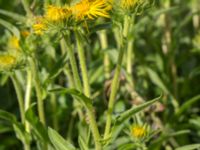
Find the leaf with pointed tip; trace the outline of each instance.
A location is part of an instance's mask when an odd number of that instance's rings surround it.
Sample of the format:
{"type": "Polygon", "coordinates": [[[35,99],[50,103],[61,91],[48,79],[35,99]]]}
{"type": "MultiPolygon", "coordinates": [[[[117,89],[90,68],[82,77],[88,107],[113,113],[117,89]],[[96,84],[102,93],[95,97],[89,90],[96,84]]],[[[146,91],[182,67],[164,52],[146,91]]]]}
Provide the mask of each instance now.
{"type": "Polygon", "coordinates": [[[92,100],[86,96],[82,93],[75,89],[63,88],[55,88],[57,89],[52,89],[48,91],[51,92],[56,92],[70,94],[73,96],[75,96],[77,99],[78,100],[85,105],[86,108],[90,109],[92,106],[92,100]]]}
{"type": "Polygon", "coordinates": [[[162,96],[162,95],[154,99],[143,104],[139,105],[135,107],[133,107],[130,109],[124,112],[118,116],[116,120],[116,124],[120,124],[126,120],[127,119],[128,119],[138,112],[145,109],[147,107],[158,101],[162,96]]]}
{"type": "Polygon", "coordinates": [[[196,95],[198,96],[195,96],[185,102],[178,110],[175,116],[177,117],[175,118],[177,118],[187,110],[188,110],[188,108],[192,106],[192,105],[200,100],[200,95],[196,95]]]}
{"type": "Polygon", "coordinates": [[[161,135],[156,139],[155,139],[149,147],[149,149],[160,149],[161,145],[162,145],[163,141],[165,141],[172,137],[180,136],[181,135],[190,133],[190,130],[180,130],[182,131],[178,131],[170,133],[171,132],[166,132],[161,135]]]}
{"type": "Polygon", "coordinates": [[[57,150],[76,150],[76,149],[72,144],[67,141],[60,135],[56,131],[49,127],[48,130],[48,134],[51,142],[55,148],[57,150]]]}
{"type": "Polygon", "coordinates": [[[156,72],[150,68],[147,67],[146,70],[150,78],[154,84],[155,84],[160,88],[166,93],[170,93],[170,92],[167,88],[163,81],[162,80],[156,72]]]}

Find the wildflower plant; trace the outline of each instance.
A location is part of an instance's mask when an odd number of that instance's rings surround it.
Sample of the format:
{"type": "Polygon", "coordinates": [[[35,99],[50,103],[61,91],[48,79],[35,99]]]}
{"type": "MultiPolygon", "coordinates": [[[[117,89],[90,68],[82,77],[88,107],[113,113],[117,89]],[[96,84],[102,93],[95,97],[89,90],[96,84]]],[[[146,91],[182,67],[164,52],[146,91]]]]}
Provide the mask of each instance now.
{"type": "MultiPolygon", "coordinates": [[[[182,144],[174,136],[189,134],[188,130],[173,131],[177,126],[173,121],[181,122],[180,116],[186,109],[186,105],[181,106],[182,102],[178,101],[177,84],[183,80],[177,80],[178,76],[175,60],[176,54],[172,50],[174,43],[170,43],[173,36],[172,32],[178,33],[181,26],[175,31],[171,30],[169,22],[164,22],[165,30],[163,37],[158,27],[151,21],[157,19],[162,14],[168,13],[168,8],[157,12],[157,7],[163,7],[161,2],[140,0],[84,0],[72,1],[50,0],[41,2],[22,0],[20,4],[24,10],[16,9],[16,13],[0,9],[0,17],[4,16],[0,23],[4,28],[0,29],[4,34],[5,39],[0,39],[0,47],[2,51],[0,55],[0,85],[4,86],[13,87],[10,96],[14,105],[14,99],[18,103],[17,108],[10,112],[0,109],[0,126],[5,130],[0,130],[10,140],[9,132],[15,133],[15,137],[11,138],[15,144],[5,145],[5,149],[13,149],[17,144],[17,149],[23,149],[27,150],[36,149],[48,150],[53,149],[58,150],[93,149],[97,150],[160,149],[168,147],[175,148],[182,144]],[[162,95],[152,100],[146,101],[149,97],[153,97],[157,95],[162,95]],[[168,82],[172,81],[173,85],[168,82]],[[162,91],[158,90],[158,86],[162,91]],[[165,107],[169,105],[169,109],[165,107]]],[[[197,33],[191,42],[195,48],[198,48],[199,36],[197,33]]],[[[188,103],[187,107],[199,99],[198,95],[188,103]]],[[[195,21],[195,29],[198,29],[198,25],[195,21]]],[[[187,40],[181,41],[184,45],[187,40]]]]}

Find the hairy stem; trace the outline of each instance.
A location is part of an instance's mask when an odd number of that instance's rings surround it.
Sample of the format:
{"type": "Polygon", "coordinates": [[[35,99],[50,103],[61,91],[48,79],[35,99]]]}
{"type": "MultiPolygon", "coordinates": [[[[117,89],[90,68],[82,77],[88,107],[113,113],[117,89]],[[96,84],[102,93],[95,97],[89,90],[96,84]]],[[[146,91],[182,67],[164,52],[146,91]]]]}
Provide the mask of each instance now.
{"type": "Polygon", "coordinates": [[[70,63],[71,65],[74,78],[75,86],[79,91],[82,91],[82,86],[80,78],[78,71],[77,64],[75,58],[74,53],[69,41],[69,37],[67,36],[65,36],[65,40],[67,48],[67,51],[69,55],[70,63]]]}
{"type": "Polygon", "coordinates": [[[37,97],[37,101],[38,111],[40,121],[44,124],[43,125],[47,124],[45,122],[45,120],[44,107],[42,93],[42,89],[41,84],[38,73],[38,69],[36,63],[36,62],[33,57],[30,61],[30,64],[32,73],[34,80],[34,84],[36,92],[37,97]]]}
{"type": "MultiPolygon", "coordinates": [[[[81,68],[83,78],[84,94],[89,97],[90,97],[90,87],[89,83],[87,70],[85,57],[83,49],[82,41],[80,33],[78,33],[78,31],[75,32],[76,36],[78,52],[81,68]]],[[[96,120],[95,121],[94,109],[92,105],[91,106],[88,110],[87,108],[87,115],[88,113],[90,127],[94,138],[95,144],[95,146],[96,150],[101,150],[100,136],[96,120]]]]}
{"type": "Polygon", "coordinates": [[[84,93],[86,96],[90,97],[90,87],[88,78],[88,74],[87,70],[86,61],[83,48],[82,41],[80,33],[79,34],[77,30],[76,34],[77,46],[79,59],[80,63],[80,67],[82,72],[83,81],[84,93]]]}
{"type": "Polygon", "coordinates": [[[127,38],[129,27],[129,17],[127,16],[125,16],[124,21],[124,26],[122,39],[120,41],[119,45],[120,47],[117,64],[115,71],[114,77],[111,84],[111,93],[109,99],[107,115],[106,126],[105,125],[104,139],[108,139],[109,137],[111,127],[112,119],[112,114],[115,100],[117,92],[119,85],[119,80],[120,74],[123,58],[125,47],[124,42],[124,38],[127,38]]]}

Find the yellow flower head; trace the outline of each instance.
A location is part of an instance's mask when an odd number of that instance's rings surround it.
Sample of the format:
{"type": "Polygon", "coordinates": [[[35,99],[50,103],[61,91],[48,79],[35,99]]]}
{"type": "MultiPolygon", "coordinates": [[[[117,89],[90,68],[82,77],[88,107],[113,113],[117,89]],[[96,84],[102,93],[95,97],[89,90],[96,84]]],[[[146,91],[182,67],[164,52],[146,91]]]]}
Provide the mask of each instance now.
{"type": "Polygon", "coordinates": [[[38,17],[36,19],[36,23],[32,26],[34,30],[34,33],[38,35],[42,35],[43,33],[47,28],[47,27],[43,19],[44,18],[38,17]]]}
{"type": "Polygon", "coordinates": [[[15,36],[11,36],[13,37],[9,38],[8,45],[9,48],[14,49],[19,49],[20,47],[19,43],[19,39],[15,36]]]}
{"type": "Polygon", "coordinates": [[[131,129],[131,133],[133,137],[137,138],[141,138],[145,136],[147,133],[148,132],[145,126],[133,125],[131,129]]]}
{"type": "Polygon", "coordinates": [[[87,18],[92,19],[96,18],[97,17],[102,17],[109,18],[109,14],[108,12],[111,8],[109,4],[106,0],[81,0],[80,2],[73,6],[72,7],[72,13],[74,16],[76,20],[83,20],[87,18]]]}
{"type": "Polygon", "coordinates": [[[67,6],[63,7],[53,6],[54,5],[51,5],[47,6],[47,8],[45,14],[45,19],[47,19],[49,21],[55,22],[60,21],[66,19],[68,19],[71,15],[71,11],[67,6]]]}
{"type": "Polygon", "coordinates": [[[42,35],[44,30],[46,29],[46,25],[42,23],[37,23],[33,25],[34,33],[38,35],[42,35]]]}
{"type": "Polygon", "coordinates": [[[121,7],[125,9],[130,9],[134,7],[135,6],[137,6],[135,5],[141,1],[139,0],[121,0],[121,7]]]}
{"type": "Polygon", "coordinates": [[[16,63],[16,58],[14,56],[8,55],[0,55],[0,70],[7,70],[13,67],[16,63]]]}

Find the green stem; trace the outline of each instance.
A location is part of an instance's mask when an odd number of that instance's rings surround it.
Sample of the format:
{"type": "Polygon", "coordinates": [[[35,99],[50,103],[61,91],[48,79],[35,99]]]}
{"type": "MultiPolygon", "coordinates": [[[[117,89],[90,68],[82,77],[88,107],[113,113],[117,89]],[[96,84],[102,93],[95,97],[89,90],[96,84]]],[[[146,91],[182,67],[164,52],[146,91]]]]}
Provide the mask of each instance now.
{"type": "Polygon", "coordinates": [[[75,32],[76,36],[77,44],[78,54],[80,62],[80,66],[82,73],[83,80],[84,94],[89,97],[90,97],[90,87],[88,78],[88,74],[87,70],[86,61],[83,48],[82,41],[80,33],[77,32],[79,31],[75,32]]]}
{"type": "Polygon", "coordinates": [[[32,13],[29,7],[27,0],[21,0],[22,6],[23,4],[24,10],[25,10],[27,15],[30,16],[32,16],[32,13]]]}
{"type": "Polygon", "coordinates": [[[106,32],[105,30],[101,31],[100,31],[98,35],[99,35],[99,36],[101,47],[104,51],[104,67],[105,77],[107,80],[110,76],[110,64],[109,57],[107,53],[105,51],[108,47],[108,42],[106,32]]]}
{"type": "Polygon", "coordinates": [[[67,50],[67,51],[69,55],[70,63],[71,65],[74,78],[75,86],[79,91],[82,91],[82,86],[78,71],[77,65],[74,54],[73,50],[69,41],[69,38],[66,34],[65,39],[66,45],[68,49],[67,50]]]}
{"type": "Polygon", "coordinates": [[[110,131],[112,120],[112,114],[115,100],[117,91],[118,90],[119,82],[119,78],[122,64],[123,58],[125,47],[124,42],[123,44],[124,38],[127,38],[129,27],[129,22],[130,22],[128,17],[126,16],[125,15],[124,21],[124,25],[123,36],[119,43],[120,49],[118,57],[117,65],[115,71],[114,77],[111,84],[111,93],[109,99],[108,108],[106,124],[104,135],[104,139],[108,139],[109,137],[110,131]]]}
{"type": "Polygon", "coordinates": [[[41,85],[38,73],[38,69],[36,63],[36,62],[33,57],[30,61],[30,65],[33,77],[34,77],[34,84],[36,92],[37,98],[37,102],[39,117],[40,121],[44,124],[42,125],[45,125],[45,118],[43,102],[42,91],[41,85]]]}
{"type": "Polygon", "coordinates": [[[22,91],[22,89],[18,80],[17,79],[16,75],[14,74],[10,76],[12,80],[16,93],[18,101],[20,111],[21,121],[23,124],[25,121],[25,114],[24,105],[24,101],[22,91]]]}
{"type": "Polygon", "coordinates": [[[97,150],[101,150],[102,148],[100,141],[101,138],[99,132],[97,125],[97,121],[96,123],[94,112],[93,107],[92,105],[90,109],[87,109],[87,112],[88,114],[90,127],[94,138],[95,145],[95,149],[97,150]]]}
{"type": "Polygon", "coordinates": [[[133,49],[133,40],[129,40],[131,41],[128,41],[127,52],[127,73],[131,75],[132,73],[132,60],[133,62],[132,58],[132,55],[133,51],[132,53],[133,49]]]}
{"type": "Polygon", "coordinates": [[[123,56],[124,54],[124,50],[125,49],[121,48],[119,53],[117,66],[116,67],[114,77],[112,81],[111,88],[111,93],[109,99],[108,109],[107,116],[105,131],[104,135],[104,139],[107,139],[109,135],[110,131],[111,124],[112,118],[113,107],[114,105],[115,99],[119,84],[119,77],[121,69],[123,56]]]}
{"type": "MultiPolygon", "coordinates": [[[[86,64],[85,57],[83,49],[81,36],[79,32],[78,34],[78,31],[75,31],[77,43],[78,53],[80,62],[83,79],[84,90],[84,94],[89,97],[90,97],[90,89],[87,70],[86,64]]],[[[95,144],[95,146],[96,150],[101,150],[100,136],[96,120],[95,121],[94,109],[92,105],[91,106],[87,111],[88,114],[90,127],[94,138],[95,144]]]]}
{"type": "MultiPolygon", "coordinates": [[[[67,76],[69,85],[68,86],[72,88],[75,88],[75,82],[73,77],[71,73],[71,71],[69,65],[70,64],[66,64],[66,66],[64,70],[65,75],[67,76]]],[[[82,106],[75,98],[75,101],[73,101],[73,107],[74,107],[76,112],[78,113],[80,120],[83,120],[84,117],[82,116],[84,116],[82,110],[81,111],[82,106]]],[[[67,46],[64,38],[62,38],[60,42],[61,47],[61,51],[63,55],[67,52],[67,46]]]]}
{"type": "Polygon", "coordinates": [[[55,130],[59,130],[58,125],[58,119],[56,114],[57,110],[56,93],[55,95],[55,93],[51,93],[50,98],[51,106],[52,110],[52,114],[53,126],[55,130]]]}
{"type": "MultiPolygon", "coordinates": [[[[24,125],[25,121],[25,116],[24,103],[22,91],[22,89],[19,82],[18,82],[17,78],[15,74],[14,74],[10,76],[14,85],[14,86],[16,93],[19,105],[21,120],[21,121],[24,125]]],[[[26,141],[22,141],[23,145],[25,150],[30,150],[30,144],[25,142],[26,141]]]]}
{"type": "Polygon", "coordinates": [[[24,143],[24,150],[31,150],[30,145],[31,144],[28,144],[24,143]]]}
{"type": "MultiPolygon", "coordinates": [[[[26,86],[25,101],[25,111],[27,111],[30,106],[30,104],[31,98],[30,100],[31,94],[32,80],[32,73],[29,67],[27,70],[27,81],[26,86]]],[[[25,127],[27,132],[30,132],[30,127],[28,122],[26,120],[25,125],[25,127]]]]}

